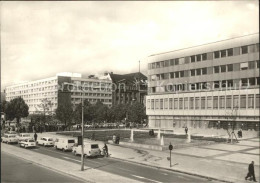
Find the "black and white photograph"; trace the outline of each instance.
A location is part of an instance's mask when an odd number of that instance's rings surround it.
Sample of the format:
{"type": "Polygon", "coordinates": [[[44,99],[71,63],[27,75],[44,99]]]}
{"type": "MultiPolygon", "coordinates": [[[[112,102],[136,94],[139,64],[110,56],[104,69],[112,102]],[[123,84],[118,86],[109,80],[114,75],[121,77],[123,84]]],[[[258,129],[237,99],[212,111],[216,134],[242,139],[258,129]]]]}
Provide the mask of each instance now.
{"type": "Polygon", "coordinates": [[[260,122],[259,27],[259,0],[223,1],[184,1],[0,1],[0,5],[1,111],[1,183],[135,183],[139,182],[156,183],[219,183],[223,182],[234,183],[260,182],[260,122]]]}

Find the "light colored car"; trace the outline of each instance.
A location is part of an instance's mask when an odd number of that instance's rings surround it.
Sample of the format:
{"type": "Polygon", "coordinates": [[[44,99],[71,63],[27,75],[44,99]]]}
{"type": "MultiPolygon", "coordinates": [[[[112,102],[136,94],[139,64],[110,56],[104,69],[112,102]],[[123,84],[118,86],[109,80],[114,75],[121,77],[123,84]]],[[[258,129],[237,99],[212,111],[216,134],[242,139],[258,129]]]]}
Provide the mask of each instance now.
{"type": "MultiPolygon", "coordinates": [[[[101,151],[98,144],[91,143],[88,143],[84,144],[84,156],[87,157],[94,157],[99,156],[101,155],[101,151]]],[[[74,155],[81,155],[82,153],[82,146],[80,145],[76,146],[73,146],[72,153],[73,151],[74,155]]]]}
{"type": "Polygon", "coordinates": [[[2,138],[2,142],[5,143],[9,144],[10,143],[18,143],[18,139],[16,135],[17,134],[4,134],[4,136],[2,138]]]}
{"type": "Polygon", "coordinates": [[[54,143],[53,138],[49,137],[43,137],[41,138],[37,141],[39,145],[48,146],[54,146],[54,143]]]}
{"type": "Polygon", "coordinates": [[[73,146],[74,146],[75,142],[75,139],[73,138],[57,138],[54,143],[54,147],[57,149],[60,149],[64,151],[71,151],[73,146]]]}
{"type": "Polygon", "coordinates": [[[21,141],[20,143],[20,147],[28,148],[29,147],[36,147],[36,143],[34,139],[30,138],[31,139],[26,139],[21,141]]]}
{"type": "Polygon", "coordinates": [[[21,141],[23,141],[27,139],[32,139],[32,138],[29,133],[20,133],[18,136],[18,141],[20,145],[21,141]]]}

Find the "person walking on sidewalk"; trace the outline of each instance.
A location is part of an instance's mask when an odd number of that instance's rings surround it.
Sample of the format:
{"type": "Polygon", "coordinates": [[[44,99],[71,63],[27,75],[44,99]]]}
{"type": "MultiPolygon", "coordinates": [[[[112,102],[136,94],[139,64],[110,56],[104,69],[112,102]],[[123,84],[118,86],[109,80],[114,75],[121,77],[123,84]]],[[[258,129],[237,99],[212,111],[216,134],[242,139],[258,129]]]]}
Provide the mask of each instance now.
{"type": "Polygon", "coordinates": [[[37,140],[38,135],[37,135],[35,131],[34,137],[35,143],[37,140]]]}
{"type": "Polygon", "coordinates": [[[186,125],[185,130],[186,136],[188,132],[188,129],[186,125]]]}
{"type": "Polygon", "coordinates": [[[108,146],[106,144],[106,142],[103,148],[103,152],[104,156],[108,157],[109,153],[108,155],[108,146]]]}
{"type": "Polygon", "coordinates": [[[252,161],[249,165],[248,169],[248,173],[246,177],[245,178],[246,181],[248,177],[249,178],[253,177],[253,181],[256,182],[257,182],[255,178],[254,165],[254,161],[252,161]]]}

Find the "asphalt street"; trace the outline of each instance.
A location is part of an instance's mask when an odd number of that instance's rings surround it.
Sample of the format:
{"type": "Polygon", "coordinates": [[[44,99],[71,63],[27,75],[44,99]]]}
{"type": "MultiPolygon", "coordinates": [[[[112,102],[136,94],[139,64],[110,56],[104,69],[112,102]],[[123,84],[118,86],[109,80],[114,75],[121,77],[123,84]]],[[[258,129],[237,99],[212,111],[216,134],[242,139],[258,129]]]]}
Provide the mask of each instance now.
{"type": "Polygon", "coordinates": [[[81,183],[85,182],[80,180],[79,179],[64,175],[37,165],[33,164],[30,162],[21,159],[3,152],[1,152],[1,182],[4,183],[17,182],[15,183],[22,182],[26,183],[51,182],[53,183],[68,182],[70,183],[75,182],[81,183]]]}
{"type": "MultiPolygon", "coordinates": [[[[93,168],[125,177],[143,182],[158,182],[156,183],[163,182],[208,182],[209,180],[202,178],[198,177],[166,170],[142,165],[125,161],[118,160],[113,158],[100,157],[98,158],[89,158],[85,159],[85,166],[93,168]]],[[[34,151],[37,153],[39,153],[53,157],[79,164],[79,170],[80,168],[80,156],[76,156],[71,152],[64,152],[57,150],[53,147],[49,147],[37,146],[36,148],[28,149],[30,151],[34,151]]],[[[22,148],[17,145],[13,145],[19,148],[22,148]]],[[[84,171],[87,173],[87,170],[84,171]]]]}

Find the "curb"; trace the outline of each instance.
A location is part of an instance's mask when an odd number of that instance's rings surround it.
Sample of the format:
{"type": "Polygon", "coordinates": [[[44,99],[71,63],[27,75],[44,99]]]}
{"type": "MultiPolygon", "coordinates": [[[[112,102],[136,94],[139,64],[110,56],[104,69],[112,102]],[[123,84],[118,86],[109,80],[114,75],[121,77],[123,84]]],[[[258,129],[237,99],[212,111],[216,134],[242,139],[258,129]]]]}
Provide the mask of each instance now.
{"type": "Polygon", "coordinates": [[[121,158],[109,157],[111,158],[119,160],[124,161],[131,163],[139,164],[145,166],[151,167],[159,169],[162,169],[175,172],[185,174],[199,177],[204,178],[209,180],[213,180],[222,182],[231,183],[235,183],[235,182],[224,180],[212,177],[202,175],[194,173],[193,173],[186,171],[176,170],[168,168],[157,166],[147,164],[138,162],[134,162],[130,160],[120,159],[121,158]]]}

